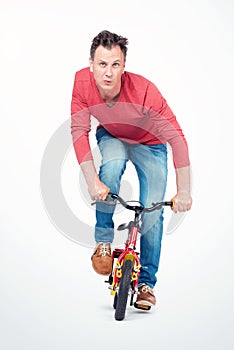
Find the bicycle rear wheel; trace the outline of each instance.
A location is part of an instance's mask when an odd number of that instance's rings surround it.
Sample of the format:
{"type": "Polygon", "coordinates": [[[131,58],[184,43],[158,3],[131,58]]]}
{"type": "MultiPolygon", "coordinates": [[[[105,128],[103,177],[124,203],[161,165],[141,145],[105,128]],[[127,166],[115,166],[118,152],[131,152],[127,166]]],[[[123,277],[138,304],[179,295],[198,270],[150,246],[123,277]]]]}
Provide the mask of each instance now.
{"type": "Polygon", "coordinates": [[[130,285],[132,276],[132,260],[126,260],[123,267],[121,280],[120,283],[119,287],[118,296],[115,313],[115,319],[120,321],[124,319],[125,315],[127,302],[130,285]]]}

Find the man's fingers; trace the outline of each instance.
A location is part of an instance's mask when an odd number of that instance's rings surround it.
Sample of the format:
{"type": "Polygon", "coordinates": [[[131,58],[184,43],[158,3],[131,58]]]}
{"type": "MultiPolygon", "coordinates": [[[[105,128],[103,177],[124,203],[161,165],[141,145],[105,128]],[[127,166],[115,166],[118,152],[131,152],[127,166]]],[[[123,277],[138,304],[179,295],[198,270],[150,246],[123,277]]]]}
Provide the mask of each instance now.
{"type": "Polygon", "coordinates": [[[175,213],[179,212],[183,212],[187,211],[191,209],[192,202],[191,198],[189,199],[185,199],[173,198],[174,205],[172,209],[175,213]]]}

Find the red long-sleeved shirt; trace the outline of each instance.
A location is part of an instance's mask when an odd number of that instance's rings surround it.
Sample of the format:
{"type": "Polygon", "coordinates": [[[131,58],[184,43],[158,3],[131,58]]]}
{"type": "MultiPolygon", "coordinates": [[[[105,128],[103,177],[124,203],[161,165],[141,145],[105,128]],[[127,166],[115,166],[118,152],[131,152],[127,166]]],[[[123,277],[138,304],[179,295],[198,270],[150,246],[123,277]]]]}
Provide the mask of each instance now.
{"type": "Polygon", "coordinates": [[[112,107],[108,107],[99,94],[93,75],[88,68],[84,68],[76,73],[75,78],[72,95],[71,110],[71,129],[73,140],[74,149],[79,163],[92,159],[92,154],[89,141],[89,133],[91,129],[91,115],[97,119],[101,125],[113,136],[129,143],[139,143],[149,145],[164,143],[170,143],[172,149],[174,165],[176,168],[189,166],[189,159],[187,143],[180,126],[166,101],[153,83],[139,75],[127,72],[122,75],[121,88],[120,94],[118,100],[112,107]]]}

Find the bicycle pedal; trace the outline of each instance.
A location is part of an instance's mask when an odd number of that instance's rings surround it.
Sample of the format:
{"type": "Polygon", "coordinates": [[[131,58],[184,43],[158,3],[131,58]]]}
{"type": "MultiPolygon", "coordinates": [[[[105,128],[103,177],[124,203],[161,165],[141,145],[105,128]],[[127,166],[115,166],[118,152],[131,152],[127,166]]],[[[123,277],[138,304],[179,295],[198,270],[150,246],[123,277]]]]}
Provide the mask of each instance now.
{"type": "Polygon", "coordinates": [[[113,278],[112,274],[111,274],[108,279],[109,280],[105,280],[104,283],[110,283],[108,284],[112,285],[113,279],[113,278]]]}
{"type": "Polygon", "coordinates": [[[135,308],[143,310],[150,310],[151,308],[152,307],[147,305],[143,305],[137,304],[135,301],[134,306],[135,308]]]}

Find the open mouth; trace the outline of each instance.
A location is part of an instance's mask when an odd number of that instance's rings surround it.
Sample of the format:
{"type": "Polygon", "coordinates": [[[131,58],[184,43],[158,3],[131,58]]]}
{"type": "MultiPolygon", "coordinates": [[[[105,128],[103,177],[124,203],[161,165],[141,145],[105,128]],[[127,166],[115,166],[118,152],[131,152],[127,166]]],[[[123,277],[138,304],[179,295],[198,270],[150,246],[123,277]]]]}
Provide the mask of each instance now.
{"type": "Polygon", "coordinates": [[[110,80],[104,80],[104,84],[109,85],[110,85],[112,81],[110,80]]]}

